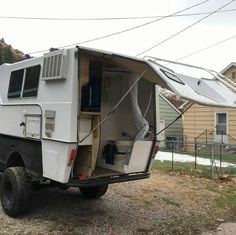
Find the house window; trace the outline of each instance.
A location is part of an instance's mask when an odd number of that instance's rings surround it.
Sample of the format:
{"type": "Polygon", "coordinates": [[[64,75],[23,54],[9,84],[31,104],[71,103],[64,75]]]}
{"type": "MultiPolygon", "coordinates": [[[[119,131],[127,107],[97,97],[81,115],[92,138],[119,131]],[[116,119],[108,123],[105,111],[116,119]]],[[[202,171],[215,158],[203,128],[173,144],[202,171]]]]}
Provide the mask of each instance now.
{"type": "Polygon", "coordinates": [[[32,97],[37,95],[38,85],[39,82],[40,68],[42,66],[38,65],[26,69],[25,83],[24,84],[23,97],[32,97]]]}
{"type": "Polygon", "coordinates": [[[21,95],[21,91],[23,79],[24,73],[24,69],[20,69],[22,70],[17,70],[12,72],[11,74],[9,87],[8,92],[8,98],[19,98],[21,95]]]}
{"type": "Polygon", "coordinates": [[[216,113],[216,135],[227,135],[227,114],[225,113],[216,113]]]}
{"type": "Polygon", "coordinates": [[[37,95],[39,81],[41,65],[37,65],[31,67],[19,70],[13,71],[11,74],[8,92],[8,98],[16,98],[29,97],[33,97],[37,95]],[[23,86],[23,90],[22,92],[22,88],[23,86]]]}
{"type": "Polygon", "coordinates": [[[235,72],[232,72],[232,80],[235,80],[235,72]]]}

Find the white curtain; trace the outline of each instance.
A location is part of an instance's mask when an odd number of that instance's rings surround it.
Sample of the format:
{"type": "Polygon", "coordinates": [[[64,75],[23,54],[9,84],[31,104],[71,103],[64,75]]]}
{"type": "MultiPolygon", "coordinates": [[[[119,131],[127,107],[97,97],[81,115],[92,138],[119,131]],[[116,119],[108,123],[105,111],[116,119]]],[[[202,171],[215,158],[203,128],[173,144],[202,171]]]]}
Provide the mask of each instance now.
{"type": "MultiPolygon", "coordinates": [[[[149,129],[149,125],[148,121],[144,118],[141,112],[138,102],[138,82],[133,88],[130,93],[131,97],[131,101],[132,113],[135,125],[138,130],[138,132],[135,138],[135,140],[143,140],[149,129]]],[[[138,75],[136,74],[132,74],[130,77],[129,82],[130,87],[135,81],[138,77],[138,75]]]]}

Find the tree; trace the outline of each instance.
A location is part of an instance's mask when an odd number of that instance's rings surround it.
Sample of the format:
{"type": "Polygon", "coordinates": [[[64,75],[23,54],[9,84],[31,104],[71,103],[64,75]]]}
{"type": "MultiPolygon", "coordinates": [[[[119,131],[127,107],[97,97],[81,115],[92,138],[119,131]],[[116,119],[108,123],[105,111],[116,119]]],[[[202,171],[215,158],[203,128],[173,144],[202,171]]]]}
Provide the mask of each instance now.
{"type": "Polygon", "coordinates": [[[5,43],[3,38],[1,39],[0,40],[0,65],[4,63],[13,63],[24,59],[24,54],[18,50],[13,49],[12,46],[5,43]]]}

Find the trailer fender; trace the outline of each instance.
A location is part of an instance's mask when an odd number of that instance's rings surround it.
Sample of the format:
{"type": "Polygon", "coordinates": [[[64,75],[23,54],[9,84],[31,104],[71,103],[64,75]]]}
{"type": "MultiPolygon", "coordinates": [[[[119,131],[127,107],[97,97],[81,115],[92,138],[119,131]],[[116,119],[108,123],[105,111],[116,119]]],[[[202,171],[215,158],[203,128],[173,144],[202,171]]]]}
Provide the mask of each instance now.
{"type": "Polygon", "coordinates": [[[23,159],[19,153],[18,152],[15,152],[11,153],[8,157],[6,167],[6,168],[13,167],[15,167],[20,166],[25,167],[25,164],[23,159]]]}

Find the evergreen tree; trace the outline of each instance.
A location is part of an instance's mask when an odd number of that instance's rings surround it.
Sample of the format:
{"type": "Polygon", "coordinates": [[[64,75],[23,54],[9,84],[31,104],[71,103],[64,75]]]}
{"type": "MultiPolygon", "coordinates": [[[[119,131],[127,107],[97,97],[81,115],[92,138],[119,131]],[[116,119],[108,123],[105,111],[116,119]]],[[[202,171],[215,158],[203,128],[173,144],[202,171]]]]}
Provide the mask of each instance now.
{"type": "Polygon", "coordinates": [[[4,63],[13,63],[24,59],[23,54],[18,50],[14,50],[11,45],[7,45],[4,41],[3,37],[1,40],[0,38],[0,65],[4,63]]]}
{"type": "Polygon", "coordinates": [[[14,61],[13,53],[12,52],[11,47],[7,46],[5,49],[4,56],[4,62],[7,63],[13,63],[14,61]]]}

